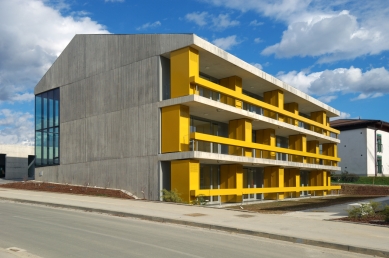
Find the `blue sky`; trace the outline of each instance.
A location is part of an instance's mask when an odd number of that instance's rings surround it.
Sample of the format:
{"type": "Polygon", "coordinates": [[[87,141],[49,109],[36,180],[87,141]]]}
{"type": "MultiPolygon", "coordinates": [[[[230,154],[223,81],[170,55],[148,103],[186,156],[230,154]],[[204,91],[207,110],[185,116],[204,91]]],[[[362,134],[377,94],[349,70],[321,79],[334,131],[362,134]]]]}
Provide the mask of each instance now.
{"type": "Polygon", "coordinates": [[[194,33],[272,75],[340,110],[342,118],[353,118],[389,120],[389,6],[386,0],[355,1],[347,0],[272,0],[167,0],[163,1],[153,0],[14,0],[0,2],[0,144],[21,144],[32,145],[34,140],[33,114],[34,110],[34,100],[33,89],[40,79],[66,46],[75,34],[90,33],[132,34],[137,33],[194,33]]]}

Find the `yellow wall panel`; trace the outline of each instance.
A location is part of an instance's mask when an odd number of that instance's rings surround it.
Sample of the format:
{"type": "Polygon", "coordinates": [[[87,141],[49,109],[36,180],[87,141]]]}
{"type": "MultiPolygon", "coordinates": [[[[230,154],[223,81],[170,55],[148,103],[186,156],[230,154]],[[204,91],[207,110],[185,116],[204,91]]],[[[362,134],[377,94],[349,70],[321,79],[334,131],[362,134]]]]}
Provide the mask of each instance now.
{"type": "Polygon", "coordinates": [[[187,151],[189,150],[190,126],[189,107],[181,105],[173,105],[175,106],[164,107],[162,108],[161,129],[161,149],[162,153],[172,152],[187,151]]]}
{"type": "Polygon", "coordinates": [[[190,47],[188,47],[181,49],[177,50],[170,53],[171,75],[171,98],[189,95],[194,93],[190,86],[190,77],[195,76],[199,76],[199,58],[198,51],[190,47]]]}
{"type": "Polygon", "coordinates": [[[190,190],[199,190],[199,180],[200,174],[199,176],[200,170],[199,161],[195,160],[176,160],[171,162],[171,188],[172,190],[176,189],[181,194],[182,202],[189,203],[194,200],[194,197],[190,195],[190,190]]]}

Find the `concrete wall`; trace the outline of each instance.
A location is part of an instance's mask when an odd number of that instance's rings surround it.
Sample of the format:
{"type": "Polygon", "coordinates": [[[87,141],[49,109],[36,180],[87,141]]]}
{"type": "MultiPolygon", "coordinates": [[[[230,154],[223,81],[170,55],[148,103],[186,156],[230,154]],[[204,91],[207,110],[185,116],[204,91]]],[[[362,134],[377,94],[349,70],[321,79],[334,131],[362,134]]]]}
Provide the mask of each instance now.
{"type": "Polygon", "coordinates": [[[377,155],[382,156],[383,174],[385,176],[389,176],[389,133],[383,131],[377,130],[376,134],[381,134],[382,138],[382,152],[378,152],[375,148],[375,136],[374,138],[375,129],[364,128],[360,129],[342,131],[338,138],[342,141],[338,146],[338,155],[342,160],[339,164],[344,172],[346,169],[348,172],[368,176],[375,176],[376,159],[375,150],[377,155]]]}
{"type": "Polygon", "coordinates": [[[343,131],[340,133],[339,138],[341,142],[338,145],[338,155],[341,159],[341,162],[339,162],[339,165],[342,169],[342,171],[347,171],[351,173],[362,175],[366,175],[367,171],[367,161],[370,154],[371,157],[372,153],[371,150],[368,151],[367,147],[367,128],[363,129],[358,129],[343,131]]]}
{"type": "Polygon", "coordinates": [[[377,130],[377,134],[381,134],[382,138],[382,152],[377,154],[382,156],[383,171],[383,175],[385,176],[389,176],[389,133],[379,130],[377,130]]]}
{"type": "Polygon", "coordinates": [[[5,171],[6,171],[5,179],[23,179],[28,177],[28,155],[34,155],[34,146],[5,145],[0,145],[0,154],[6,154],[6,167],[5,171]]]}
{"type": "Polygon", "coordinates": [[[35,170],[37,180],[124,189],[139,197],[155,200],[159,200],[160,182],[160,168],[158,159],[159,147],[159,109],[156,103],[162,98],[161,63],[159,55],[191,44],[194,36],[187,34],[178,37],[170,35],[77,35],[68,46],[35,88],[35,94],[60,86],[60,166],[42,167],[35,170]]]}

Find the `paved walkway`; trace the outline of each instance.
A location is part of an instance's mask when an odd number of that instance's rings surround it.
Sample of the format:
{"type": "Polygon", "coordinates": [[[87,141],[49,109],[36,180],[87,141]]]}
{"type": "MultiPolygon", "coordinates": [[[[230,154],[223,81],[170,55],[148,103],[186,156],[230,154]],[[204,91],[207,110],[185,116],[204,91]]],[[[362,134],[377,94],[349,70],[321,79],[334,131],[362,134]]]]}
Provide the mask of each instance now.
{"type": "Polygon", "coordinates": [[[164,222],[181,224],[252,235],[293,242],[313,245],[385,257],[389,257],[389,228],[385,227],[319,220],[315,218],[283,215],[249,213],[245,212],[197,206],[182,205],[148,201],[132,200],[64,194],[33,191],[28,191],[0,188],[0,199],[12,199],[26,202],[47,204],[52,206],[73,208],[85,210],[92,210],[119,215],[164,222]]]}

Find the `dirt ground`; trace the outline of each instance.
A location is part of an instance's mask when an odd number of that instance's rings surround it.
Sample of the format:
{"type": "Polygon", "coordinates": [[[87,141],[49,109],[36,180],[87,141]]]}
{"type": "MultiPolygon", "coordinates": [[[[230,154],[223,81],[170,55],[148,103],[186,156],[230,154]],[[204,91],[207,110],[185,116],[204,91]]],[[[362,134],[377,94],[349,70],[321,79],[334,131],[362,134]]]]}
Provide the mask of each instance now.
{"type": "Polygon", "coordinates": [[[380,186],[368,185],[348,184],[332,184],[335,185],[341,185],[341,189],[340,194],[353,195],[374,195],[389,196],[389,186],[380,186]]]}
{"type": "Polygon", "coordinates": [[[65,193],[86,195],[97,196],[110,197],[117,198],[130,199],[134,199],[134,198],[119,190],[90,187],[59,184],[47,183],[43,182],[25,181],[27,182],[15,182],[7,184],[0,185],[0,188],[10,188],[24,190],[46,191],[50,192],[65,193]]]}
{"type": "MultiPolygon", "coordinates": [[[[272,202],[266,202],[262,203],[250,204],[242,206],[233,206],[228,208],[244,210],[261,213],[274,214],[281,214],[289,212],[326,207],[328,206],[347,203],[351,202],[355,202],[373,198],[369,195],[361,195],[357,196],[347,195],[334,195],[332,196],[328,196],[321,198],[309,198],[309,197],[298,199],[294,199],[272,202]]],[[[376,197],[382,197],[380,196],[373,196],[376,197]]]]}

